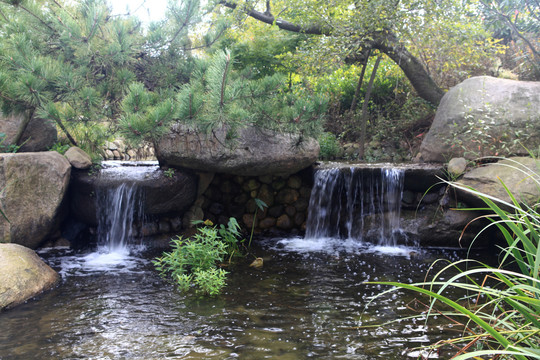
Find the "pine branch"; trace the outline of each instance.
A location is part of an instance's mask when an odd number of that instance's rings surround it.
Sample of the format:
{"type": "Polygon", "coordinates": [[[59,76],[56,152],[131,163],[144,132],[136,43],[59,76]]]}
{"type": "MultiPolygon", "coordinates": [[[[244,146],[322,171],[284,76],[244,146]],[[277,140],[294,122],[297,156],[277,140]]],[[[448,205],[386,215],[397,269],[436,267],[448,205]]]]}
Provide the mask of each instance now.
{"type": "Polygon", "coordinates": [[[227,80],[228,71],[230,63],[231,58],[229,53],[228,52],[225,56],[226,61],[225,66],[225,68],[223,74],[221,89],[220,103],[220,107],[223,108],[224,104],[225,91],[227,80]]]}

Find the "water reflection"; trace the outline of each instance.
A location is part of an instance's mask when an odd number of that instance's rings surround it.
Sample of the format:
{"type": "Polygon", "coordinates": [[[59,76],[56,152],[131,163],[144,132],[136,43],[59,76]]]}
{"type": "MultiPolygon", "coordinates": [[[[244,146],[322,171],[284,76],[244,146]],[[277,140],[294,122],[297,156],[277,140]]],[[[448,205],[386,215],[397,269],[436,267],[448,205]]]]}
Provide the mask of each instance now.
{"type": "Polygon", "coordinates": [[[391,326],[364,328],[359,325],[380,324],[410,313],[406,306],[413,298],[402,291],[370,303],[371,297],[383,291],[379,285],[364,285],[365,281],[387,280],[407,282],[421,280],[434,258],[454,254],[398,248],[393,253],[361,244],[335,244],[317,250],[317,245],[310,249],[298,239],[269,239],[254,250],[265,260],[263,269],[249,268],[250,258],[246,258],[232,269],[228,286],[222,295],[211,299],[181,294],[157,276],[149,260],[152,254],[129,256],[123,264],[93,266],[87,257],[78,254],[44,255],[52,265],[63,273],[63,281],[59,287],[35,300],[0,315],[0,359],[231,359],[303,359],[307,358],[382,359],[403,359],[402,350],[449,337],[439,328],[426,328],[423,323],[397,323],[391,326]]]}

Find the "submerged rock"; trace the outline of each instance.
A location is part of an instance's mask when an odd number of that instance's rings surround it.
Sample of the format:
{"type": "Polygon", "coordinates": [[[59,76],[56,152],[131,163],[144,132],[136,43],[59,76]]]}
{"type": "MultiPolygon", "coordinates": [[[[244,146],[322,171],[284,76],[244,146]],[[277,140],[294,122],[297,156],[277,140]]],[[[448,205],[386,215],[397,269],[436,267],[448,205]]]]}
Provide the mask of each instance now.
{"type": "Polygon", "coordinates": [[[184,125],[174,125],[168,134],[164,135],[155,145],[157,158],[161,164],[176,167],[181,167],[208,172],[223,173],[246,176],[257,176],[283,174],[292,174],[310,166],[317,160],[319,153],[319,146],[317,140],[310,138],[301,138],[297,135],[262,129],[252,126],[243,128],[238,131],[233,139],[229,139],[230,135],[227,128],[218,129],[207,135],[201,133],[184,125]]]}
{"type": "Polygon", "coordinates": [[[20,245],[14,244],[0,244],[0,311],[6,309],[13,307],[53,287],[58,280],[58,274],[40,259],[38,255],[32,250],[20,245]]]}
{"type": "Polygon", "coordinates": [[[56,152],[49,152],[5,154],[0,154],[0,191],[0,202],[9,222],[0,217],[0,242],[17,243],[35,249],[39,244],[56,230],[61,221],[66,216],[62,206],[68,187],[71,170],[71,166],[65,157],[56,152]]]}

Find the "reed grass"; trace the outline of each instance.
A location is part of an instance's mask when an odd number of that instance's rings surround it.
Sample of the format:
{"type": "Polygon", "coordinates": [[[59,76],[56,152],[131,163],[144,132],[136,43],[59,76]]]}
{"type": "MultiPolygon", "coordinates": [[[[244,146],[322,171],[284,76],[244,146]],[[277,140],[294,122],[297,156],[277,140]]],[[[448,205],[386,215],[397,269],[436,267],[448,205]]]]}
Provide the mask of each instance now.
{"type": "MultiPolygon", "coordinates": [[[[499,229],[505,241],[504,246],[500,246],[499,262],[496,267],[469,259],[449,263],[434,275],[431,280],[413,284],[406,284],[395,282],[376,282],[393,287],[376,297],[403,288],[428,296],[430,300],[426,314],[427,322],[436,315],[442,314],[464,327],[461,336],[453,339],[441,341],[422,349],[424,353],[437,352],[443,347],[452,346],[457,351],[451,359],[540,359],[540,222],[539,203],[532,205],[522,204],[510,189],[500,180],[510,200],[499,199],[454,182],[447,183],[460,191],[472,193],[483,200],[490,213],[484,216],[491,222],[484,229],[495,226],[499,229]],[[453,294],[465,294],[456,300],[453,294]]],[[[526,178],[532,179],[540,190],[540,177],[537,171],[510,163],[510,166],[523,173],[526,178]]]]}

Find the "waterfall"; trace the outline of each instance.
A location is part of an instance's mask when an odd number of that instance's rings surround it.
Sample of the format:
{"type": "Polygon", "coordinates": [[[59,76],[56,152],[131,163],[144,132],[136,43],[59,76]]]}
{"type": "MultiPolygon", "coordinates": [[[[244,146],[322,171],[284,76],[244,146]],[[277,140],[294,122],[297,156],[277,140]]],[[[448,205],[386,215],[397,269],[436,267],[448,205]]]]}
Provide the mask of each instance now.
{"type": "Polygon", "coordinates": [[[136,220],[140,220],[143,212],[141,208],[141,195],[135,183],[122,183],[115,186],[98,189],[96,192],[98,208],[98,227],[97,231],[98,245],[107,252],[129,252],[128,245],[133,242],[135,235],[133,225],[136,220]]]}
{"type": "Polygon", "coordinates": [[[95,189],[97,207],[96,207],[98,223],[97,232],[97,241],[100,252],[109,253],[129,254],[131,245],[133,246],[138,235],[133,224],[142,222],[144,217],[143,200],[144,195],[140,188],[139,183],[152,172],[156,170],[158,166],[125,166],[125,163],[115,162],[104,162],[104,167],[100,172],[100,186],[95,189]]]}
{"type": "Polygon", "coordinates": [[[404,180],[404,170],[392,168],[353,168],[346,168],[321,169],[315,173],[314,184],[311,194],[306,232],[306,238],[343,238],[363,241],[368,240],[384,246],[395,246],[400,235],[399,222],[400,211],[404,180]]]}

